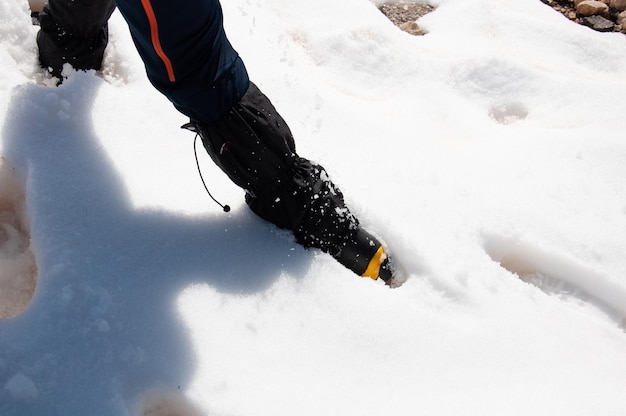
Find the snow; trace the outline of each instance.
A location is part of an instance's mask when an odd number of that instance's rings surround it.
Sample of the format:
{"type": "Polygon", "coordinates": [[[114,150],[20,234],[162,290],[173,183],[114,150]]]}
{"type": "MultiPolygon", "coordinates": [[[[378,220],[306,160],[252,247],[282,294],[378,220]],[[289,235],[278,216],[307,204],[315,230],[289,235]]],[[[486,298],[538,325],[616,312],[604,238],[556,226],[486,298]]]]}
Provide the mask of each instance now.
{"type": "Polygon", "coordinates": [[[37,70],[36,27],[31,26],[26,2],[0,2],[0,112],[5,120],[1,129],[0,236],[0,271],[34,268],[26,262],[36,257],[36,276],[20,273],[0,279],[0,307],[20,308],[15,317],[0,318],[0,415],[375,415],[622,415],[626,413],[626,160],[624,101],[626,94],[626,36],[599,32],[574,24],[537,0],[436,0],[437,9],[419,21],[429,34],[416,38],[398,30],[367,0],[224,0],[226,30],[254,80],[272,100],[292,129],[301,155],[322,162],[366,227],[381,237],[411,276],[398,290],[356,277],[324,253],[301,249],[288,234],[256,218],[245,206],[242,195],[202,152],[199,161],[213,195],[233,208],[227,215],[204,193],[193,158],[193,134],[178,127],[188,121],[149,85],[122,18],[116,11],[110,22],[111,40],[102,74],[76,73],[56,89],[37,70]],[[6,305],[27,288],[37,279],[31,302],[6,305]]]}

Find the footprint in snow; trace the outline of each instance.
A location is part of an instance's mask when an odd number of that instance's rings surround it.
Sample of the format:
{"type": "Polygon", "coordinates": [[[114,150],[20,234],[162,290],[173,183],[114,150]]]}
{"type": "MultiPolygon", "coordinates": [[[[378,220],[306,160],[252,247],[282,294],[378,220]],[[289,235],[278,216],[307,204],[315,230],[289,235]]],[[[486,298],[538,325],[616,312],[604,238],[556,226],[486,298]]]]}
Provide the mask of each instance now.
{"type": "Polygon", "coordinates": [[[25,202],[24,187],[15,170],[6,162],[4,158],[0,157],[0,319],[15,317],[25,310],[33,296],[35,290],[37,278],[37,268],[35,256],[31,248],[30,229],[25,202]]]}

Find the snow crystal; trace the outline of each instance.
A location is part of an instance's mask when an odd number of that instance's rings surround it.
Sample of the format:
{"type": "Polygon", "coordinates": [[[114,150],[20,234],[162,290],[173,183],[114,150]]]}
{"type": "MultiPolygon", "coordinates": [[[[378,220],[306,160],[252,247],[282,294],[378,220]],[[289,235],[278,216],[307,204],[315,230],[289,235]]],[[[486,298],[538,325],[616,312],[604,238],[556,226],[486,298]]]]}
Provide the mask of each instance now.
{"type": "Polygon", "coordinates": [[[19,401],[32,401],[38,399],[39,392],[35,383],[29,378],[21,373],[16,374],[7,381],[4,387],[13,399],[19,401]]]}

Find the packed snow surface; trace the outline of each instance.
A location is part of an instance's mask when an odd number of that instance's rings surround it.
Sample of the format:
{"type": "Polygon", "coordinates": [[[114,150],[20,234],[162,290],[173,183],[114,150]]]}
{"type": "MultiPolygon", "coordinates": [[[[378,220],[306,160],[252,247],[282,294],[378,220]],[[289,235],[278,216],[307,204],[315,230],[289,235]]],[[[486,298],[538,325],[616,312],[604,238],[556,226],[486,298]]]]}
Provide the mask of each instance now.
{"type": "Polygon", "coordinates": [[[300,248],[290,235],[255,217],[243,203],[243,194],[201,152],[200,163],[213,195],[234,208],[228,215],[210,201],[201,184],[193,157],[193,134],[179,129],[187,120],[150,86],[121,15],[115,12],[110,23],[111,40],[102,73],[73,73],[61,87],[53,87],[37,67],[36,34],[25,2],[0,2],[0,113],[4,119],[0,142],[0,310],[12,309],[0,318],[0,416],[131,415],[315,416],[324,415],[524,415],[626,415],[626,57],[626,36],[577,26],[538,0],[435,0],[436,10],[419,21],[428,34],[418,38],[399,31],[369,0],[223,0],[227,33],[246,63],[252,79],[270,97],[292,129],[301,155],[323,163],[366,228],[381,237],[411,278],[398,290],[355,276],[324,253],[300,248]]]}

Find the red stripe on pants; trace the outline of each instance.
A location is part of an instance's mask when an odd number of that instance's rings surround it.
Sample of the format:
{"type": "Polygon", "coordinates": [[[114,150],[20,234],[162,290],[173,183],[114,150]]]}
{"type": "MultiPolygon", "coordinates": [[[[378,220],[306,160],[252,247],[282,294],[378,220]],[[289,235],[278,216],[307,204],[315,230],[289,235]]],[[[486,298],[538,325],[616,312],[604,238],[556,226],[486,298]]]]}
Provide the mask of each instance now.
{"type": "Polygon", "coordinates": [[[169,82],[175,82],[176,78],[174,72],[173,67],[169,58],[163,50],[161,46],[158,29],[157,20],[152,7],[150,0],[141,0],[143,7],[149,22],[152,42],[155,51],[165,66],[168,76],[169,82]]]}

